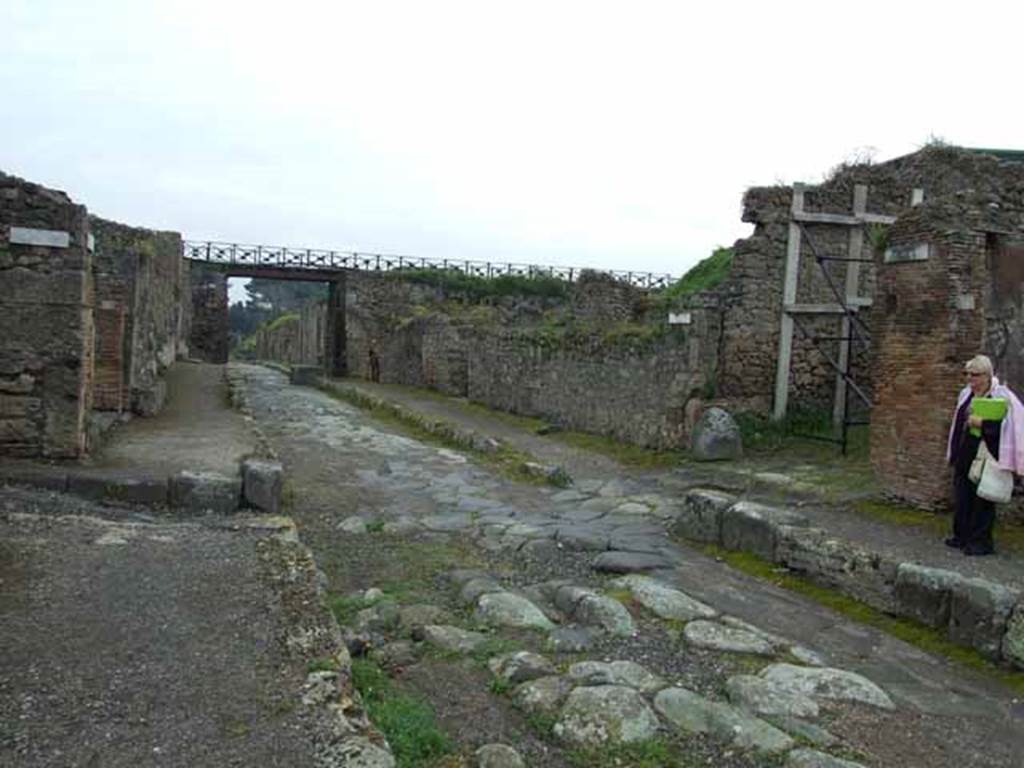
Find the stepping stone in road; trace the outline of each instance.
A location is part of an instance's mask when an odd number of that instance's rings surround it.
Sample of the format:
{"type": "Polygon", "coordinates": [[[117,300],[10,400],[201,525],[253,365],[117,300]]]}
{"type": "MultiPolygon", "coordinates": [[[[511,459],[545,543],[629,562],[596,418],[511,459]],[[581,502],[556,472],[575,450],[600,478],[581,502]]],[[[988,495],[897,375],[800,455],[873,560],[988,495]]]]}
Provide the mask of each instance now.
{"type": "Polygon", "coordinates": [[[778,688],[759,677],[750,675],[736,675],[726,681],[726,691],[731,703],[757,716],[785,716],[801,718],[816,718],[819,713],[819,706],[813,699],[806,695],[778,688]]]}
{"type": "Polygon", "coordinates": [[[590,746],[641,741],[653,738],[658,730],[658,718],[638,692],[626,686],[604,685],[592,687],[577,687],[569,696],[554,727],[554,734],[567,742],[590,746]]]}
{"type": "Polygon", "coordinates": [[[578,586],[566,585],[557,589],[554,598],[555,606],[578,622],[593,626],[597,626],[612,635],[622,637],[630,636],[634,633],[635,627],[631,616],[626,608],[617,600],[602,595],[592,590],[578,586]]]}
{"type": "Polygon", "coordinates": [[[538,654],[528,651],[518,651],[493,658],[488,663],[489,668],[496,677],[509,683],[518,684],[539,678],[554,675],[555,669],[552,663],[546,658],[538,654]]]}
{"type": "Polygon", "coordinates": [[[774,646],[763,637],[747,630],[731,627],[711,621],[699,620],[688,623],[684,628],[683,633],[687,643],[697,647],[720,651],[770,656],[774,653],[774,646]]]}
{"type": "Polygon", "coordinates": [[[487,637],[485,634],[465,630],[458,627],[447,625],[426,625],[416,632],[416,639],[421,639],[425,642],[444,651],[463,653],[469,653],[486,641],[487,637]]]}
{"type": "Polygon", "coordinates": [[[666,687],[665,681],[647,670],[638,663],[626,659],[612,662],[586,661],[572,664],[567,671],[567,677],[577,685],[591,686],[600,685],[621,685],[649,694],[666,687]]]}
{"type": "Polygon", "coordinates": [[[490,577],[486,577],[475,578],[465,583],[460,592],[459,598],[462,603],[469,605],[476,603],[479,598],[484,594],[500,592],[504,591],[504,587],[497,581],[490,577]]]}
{"type": "Polygon", "coordinates": [[[694,599],[682,592],[666,586],[655,580],[645,576],[633,574],[615,580],[611,583],[614,588],[628,589],[636,601],[662,619],[687,621],[695,619],[705,619],[714,618],[719,614],[714,608],[694,599]]]}
{"type": "Polygon", "coordinates": [[[569,695],[573,689],[572,681],[560,676],[548,676],[526,682],[517,687],[513,695],[513,699],[517,706],[529,714],[554,714],[569,695]]]}
{"type": "Polygon", "coordinates": [[[477,600],[476,618],[490,626],[538,629],[548,631],[555,626],[535,604],[523,597],[508,592],[486,593],[477,600]]]}
{"type": "Polygon", "coordinates": [[[738,748],[756,750],[768,753],[784,752],[792,747],[794,742],[790,736],[766,722],[723,703],[709,700],[685,688],[668,688],[658,693],[654,700],[655,709],[669,721],[683,731],[696,734],[707,733],[738,748]]]}
{"type": "Polygon", "coordinates": [[[671,560],[661,555],[643,553],[616,551],[609,551],[596,556],[591,566],[598,572],[626,574],[669,568],[673,565],[671,560]]]}
{"type": "Polygon", "coordinates": [[[761,671],[758,676],[774,688],[782,692],[808,696],[817,700],[844,701],[861,703],[887,710],[894,710],[895,706],[891,699],[883,690],[866,678],[848,671],[832,668],[810,668],[787,664],[773,664],[761,671]]]}
{"type": "Polygon", "coordinates": [[[558,627],[549,634],[545,646],[547,650],[564,653],[579,653],[590,649],[593,645],[600,633],[596,629],[585,627],[558,627]]]}

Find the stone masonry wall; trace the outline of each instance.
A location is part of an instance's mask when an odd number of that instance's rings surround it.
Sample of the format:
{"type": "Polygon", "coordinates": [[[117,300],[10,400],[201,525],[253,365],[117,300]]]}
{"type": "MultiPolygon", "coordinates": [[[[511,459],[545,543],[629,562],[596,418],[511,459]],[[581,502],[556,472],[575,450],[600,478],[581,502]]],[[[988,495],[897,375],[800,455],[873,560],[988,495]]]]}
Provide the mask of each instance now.
{"type": "Polygon", "coordinates": [[[191,318],[188,344],[191,355],[206,362],[223,364],[227,362],[229,350],[228,317],[228,283],[226,274],[219,269],[196,261],[189,261],[188,265],[191,296],[191,318]]]}
{"type": "Polygon", "coordinates": [[[189,302],[182,299],[189,296],[188,271],[183,259],[180,234],[173,232],[160,232],[128,226],[96,217],[89,217],[96,244],[94,268],[96,284],[97,362],[96,408],[119,411],[125,408],[147,416],[159,411],[167,394],[162,375],[175,359],[182,345],[181,337],[189,302]]]}
{"type": "Polygon", "coordinates": [[[296,316],[260,329],[256,333],[255,355],[258,359],[279,361],[290,364],[323,365],[325,342],[326,307],[323,301],[305,304],[296,316]]]}
{"type": "Polygon", "coordinates": [[[636,343],[625,341],[609,343],[597,337],[554,346],[528,336],[505,333],[479,338],[469,348],[469,399],[502,410],[545,419],[564,427],[610,436],[623,441],[652,448],[678,448],[686,445],[690,424],[687,418],[688,404],[698,402],[707,389],[709,372],[715,371],[718,333],[716,313],[695,313],[692,327],[670,329],[661,339],[636,343]]]}
{"type": "MultiPolygon", "coordinates": [[[[755,225],[752,236],[737,242],[730,277],[720,288],[724,309],[719,393],[737,409],[768,410],[772,404],[782,308],[782,291],[793,188],[788,186],[753,188],[744,197],[743,220],[755,225]]],[[[839,168],[826,183],[805,188],[805,211],[851,214],[855,184],[868,184],[867,212],[896,216],[910,209],[912,189],[923,188],[926,201],[967,189],[996,193],[1024,175],[1024,167],[1000,162],[995,158],[950,147],[927,147],[919,152],[878,165],[859,165],[839,168]]],[[[823,406],[831,403],[836,374],[818,350],[796,330],[794,337],[789,403],[823,406]]],[[[802,243],[798,303],[833,303],[836,297],[828,287],[805,239],[802,243]]],[[[850,227],[816,223],[804,226],[820,253],[845,256],[850,227]]],[[[854,376],[870,391],[872,384],[870,356],[862,352],[853,363],[854,376]]],[[[839,319],[823,318],[805,322],[814,334],[839,336],[839,319]]],[[[873,266],[865,263],[861,268],[860,295],[871,297],[875,291],[873,266]]],[[[840,261],[827,264],[841,291],[845,266],[840,261]]],[[[870,329],[875,324],[876,308],[860,312],[870,329]]],[[[824,346],[834,358],[839,344],[830,341],[824,346]]],[[[870,233],[865,239],[864,256],[871,257],[870,233]]]]}
{"type": "Polygon", "coordinates": [[[997,374],[1021,395],[1024,382],[1018,378],[1024,367],[1024,320],[1020,311],[1023,282],[1018,232],[1024,231],[1024,184],[1005,189],[1000,195],[965,191],[935,200],[901,216],[889,234],[888,254],[914,251],[924,259],[887,262],[883,253],[878,253],[877,369],[876,406],[872,414],[871,459],[876,473],[889,494],[924,507],[943,508],[950,502],[950,476],[945,457],[948,431],[958,391],[964,386],[963,365],[972,356],[983,352],[993,358],[997,374]]]}
{"type": "Polygon", "coordinates": [[[71,201],[65,194],[0,173],[0,454],[27,456],[78,457],[87,450],[88,416],[91,405],[94,343],[92,264],[86,208],[71,201]],[[43,241],[46,237],[51,244],[27,244],[25,240],[43,241]],[[19,232],[11,228],[28,228],[35,233],[19,232]]]}
{"type": "MultiPolygon", "coordinates": [[[[697,406],[713,384],[720,330],[717,303],[694,307],[690,326],[668,327],[664,318],[643,322],[644,293],[599,274],[587,275],[570,289],[567,297],[500,296],[474,301],[438,288],[371,273],[347,276],[346,314],[348,374],[369,379],[369,349],[379,357],[381,382],[432,388],[453,396],[467,397],[501,410],[541,417],[566,427],[604,434],[637,444],[663,448],[684,445],[697,406]]],[[[301,336],[309,333],[312,316],[304,312],[302,318],[260,334],[256,356],[288,362],[306,362],[293,358],[301,336]]]]}

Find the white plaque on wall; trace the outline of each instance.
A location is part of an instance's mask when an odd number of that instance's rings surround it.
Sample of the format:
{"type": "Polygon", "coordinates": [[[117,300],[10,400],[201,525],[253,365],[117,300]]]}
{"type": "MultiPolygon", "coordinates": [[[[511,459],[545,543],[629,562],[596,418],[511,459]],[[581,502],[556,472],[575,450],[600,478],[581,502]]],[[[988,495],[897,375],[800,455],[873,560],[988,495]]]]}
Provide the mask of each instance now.
{"type": "Polygon", "coordinates": [[[677,313],[670,312],[668,316],[668,323],[671,325],[687,325],[691,324],[692,320],[691,312],[686,311],[677,313]]]}
{"type": "Polygon", "coordinates": [[[896,263],[928,260],[930,248],[928,243],[909,243],[887,247],[884,253],[884,263],[896,263]]]}
{"type": "Polygon", "coordinates": [[[70,233],[62,231],[10,226],[9,244],[51,247],[56,248],[70,248],[70,233]]]}

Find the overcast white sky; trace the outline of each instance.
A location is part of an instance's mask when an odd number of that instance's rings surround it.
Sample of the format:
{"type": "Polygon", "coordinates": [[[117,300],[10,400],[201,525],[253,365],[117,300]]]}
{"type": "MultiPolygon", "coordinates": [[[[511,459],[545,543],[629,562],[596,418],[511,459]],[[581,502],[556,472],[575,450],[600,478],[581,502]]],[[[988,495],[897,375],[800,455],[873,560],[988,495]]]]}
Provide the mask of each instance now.
{"type": "Polygon", "coordinates": [[[819,179],[835,164],[872,147],[878,161],[913,151],[933,135],[962,145],[1024,148],[1020,50],[1024,3],[810,2],[508,2],[257,2],[0,0],[0,169],[66,191],[97,214],[135,225],[177,230],[192,238],[447,257],[661,271],[679,275],[712,250],[748,233],[739,219],[741,195],[747,186],[819,179]]]}

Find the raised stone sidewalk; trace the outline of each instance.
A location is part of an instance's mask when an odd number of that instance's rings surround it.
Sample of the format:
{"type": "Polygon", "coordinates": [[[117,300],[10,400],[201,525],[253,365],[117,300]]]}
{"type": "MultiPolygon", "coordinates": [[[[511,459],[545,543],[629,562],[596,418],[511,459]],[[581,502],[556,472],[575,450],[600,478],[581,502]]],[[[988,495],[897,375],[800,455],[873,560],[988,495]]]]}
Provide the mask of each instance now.
{"type": "Polygon", "coordinates": [[[229,367],[180,361],[168,372],[168,403],[159,416],[135,419],[114,429],[103,446],[84,462],[51,462],[6,459],[0,462],[0,483],[23,485],[70,494],[86,500],[172,510],[182,514],[229,514],[245,507],[271,514],[280,513],[283,471],[245,406],[244,395],[230,378],[229,367]]]}

